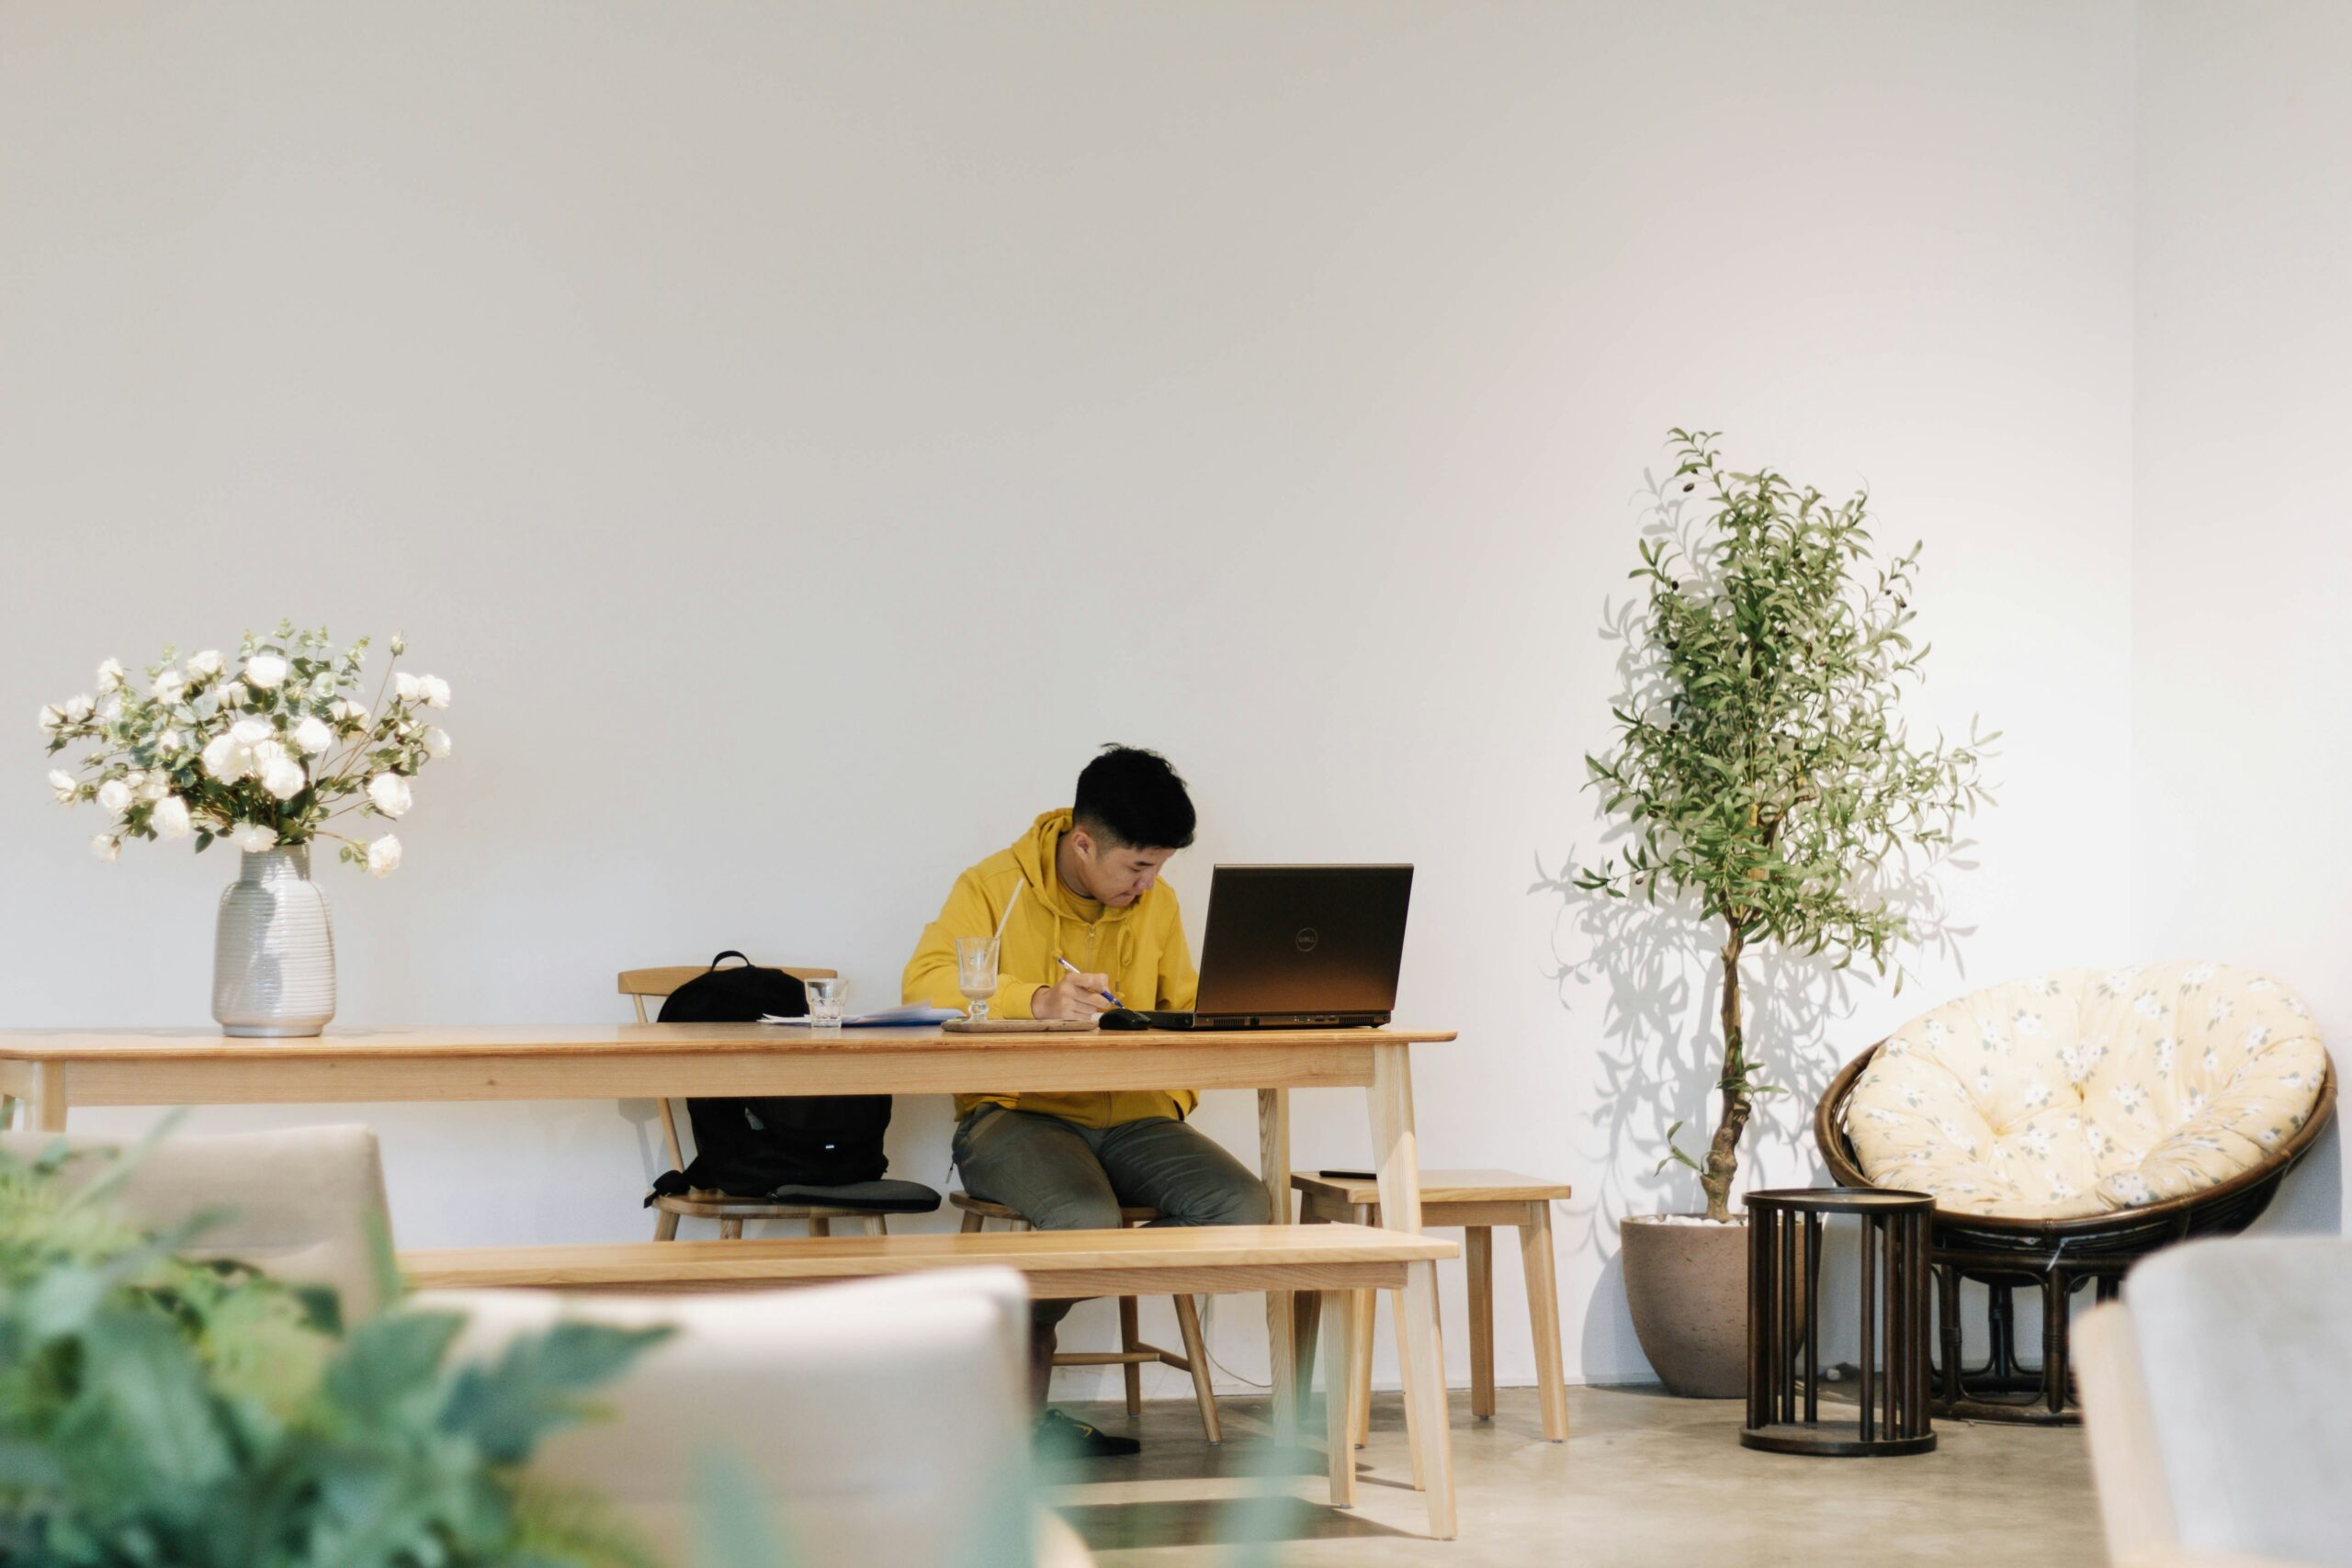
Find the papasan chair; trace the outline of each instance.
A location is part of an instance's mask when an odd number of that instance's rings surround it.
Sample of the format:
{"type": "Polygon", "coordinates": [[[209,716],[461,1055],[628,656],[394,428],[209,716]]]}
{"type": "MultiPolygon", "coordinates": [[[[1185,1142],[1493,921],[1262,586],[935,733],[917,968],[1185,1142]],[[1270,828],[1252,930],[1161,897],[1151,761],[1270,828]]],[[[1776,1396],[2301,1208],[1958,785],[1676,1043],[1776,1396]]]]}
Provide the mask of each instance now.
{"type": "Polygon", "coordinates": [[[1817,1143],[1838,1183],[1922,1190],[1936,1198],[1930,1250],[1940,1326],[1935,1394],[1938,1414],[1979,1419],[2071,1423],[2067,1331],[2073,1293],[2094,1281],[2101,1302],[2118,1295],[2124,1272],[2141,1256],[2185,1237],[2238,1232],[2260,1213],[2333,1113],[2335,1088],[2332,1065],[2305,1007],[2278,983],[2252,971],[2212,963],[2183,962],[2108,971],[2063,971],[1982,989],[1919,1016],[1846,1066],[1832,1082],[1815,1117],[1817,1143]],[[1962,1365],[1959,1303],[1963,1278],[1989,1287],[1989,1359],[1978,1369],[1962,1365]],[[2013,1292],[2021,1286],[2041,1292],[2044,1348],[2040,1367],[2023,1366],[2016,1353],[2013,1292]]]}

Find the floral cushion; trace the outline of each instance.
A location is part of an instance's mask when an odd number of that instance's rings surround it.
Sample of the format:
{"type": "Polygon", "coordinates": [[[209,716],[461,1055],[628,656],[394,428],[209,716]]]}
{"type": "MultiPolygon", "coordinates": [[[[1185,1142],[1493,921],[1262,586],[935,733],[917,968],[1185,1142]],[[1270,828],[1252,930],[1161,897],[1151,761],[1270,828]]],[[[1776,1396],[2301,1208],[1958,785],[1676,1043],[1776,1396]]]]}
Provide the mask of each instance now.
{"type": "Polygon", "coordinates": [[[2315,1111],[2327,1057],[2305,1007],[2277,983],[2250,970],[2186,962],[2107,971],[2064,971],[1989,987],[1941,1006],[1902,1026],[1875,1054],[1849,1099],[1848,1129],[1862,1169],[1873,1184],[1931,1192],[1943,1210],[2024,1219],[2089,1216],[2198,1192],[2268,1161],[2315,1111]]]}

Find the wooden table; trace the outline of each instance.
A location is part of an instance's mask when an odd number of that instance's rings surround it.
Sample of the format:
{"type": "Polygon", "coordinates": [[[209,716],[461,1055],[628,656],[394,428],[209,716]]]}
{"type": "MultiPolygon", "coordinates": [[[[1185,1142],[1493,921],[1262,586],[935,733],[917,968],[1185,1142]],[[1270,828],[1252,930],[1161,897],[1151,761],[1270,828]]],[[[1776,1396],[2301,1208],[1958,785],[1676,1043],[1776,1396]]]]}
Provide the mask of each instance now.
{"type": "MultiPolygon", "coordinates": [[[[1408,1061],[1411,1045],[1453,1042],[1454,1033],[1359,1029],[1244,1032],[1047,1032],[950,1035],[934,1027],[850,1029],[820,1035],[798,1025],[627,1024],[332,1029],[322,1037],[291,1040],[234,1039],[198,1030],[0,1030],[0,1117],[26,1100],[36,1129],[63,1130],[70,1106],[630,1099],[663,1097],[1074,1091],[1164,1088],[1253,1089],[1259,1092],[1261,1168],[1277,1215],[1287,1215],[1290,1176],[1288,1092],[1300,1088],[1363,1088],[1384,1224],[1391,1230],[1418,1232],[1421,1215],[1408,1061]]],[[[1279,1431],[1296,1431],[1292,1301],[1288,1293],[1268,1294],[1274,1409],[1279,1431]]],[[[1405,1355],[1416,1365],[1441,1366],[1433,1289],[1417,1281],[1405,1292],[1405,1355]]],[[[1418,1380],[1435,1402],[1408,1416],[1444,1421],[1442,1375],[1418,1380]]]]}

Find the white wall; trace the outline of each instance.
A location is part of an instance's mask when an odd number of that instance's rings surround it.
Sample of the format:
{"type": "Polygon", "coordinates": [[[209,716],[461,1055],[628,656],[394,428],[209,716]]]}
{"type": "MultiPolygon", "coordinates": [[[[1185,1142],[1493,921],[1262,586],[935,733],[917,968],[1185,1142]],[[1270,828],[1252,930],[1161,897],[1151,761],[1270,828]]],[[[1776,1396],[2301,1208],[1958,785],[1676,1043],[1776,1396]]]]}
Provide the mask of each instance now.
{"type": "MultiPolygon", "coordinates": [[[[2313,1006],[2324,1038],[2352,1039],[2352,980],[2343,953],[2352,924],[2352,831],[2346,831],[2345,779],[2351,767],[2352,552],[2339,455],[2352,421],[2352,306],[2344,282],[2352,273],[2352,107],[2342,94],[2342,63],[2352,55],[2352,10],[2320,0],[2268,0],[2262,6],[2152,3],[2141,14],[2133,641],[2133,946],[2147,956],[2199,953],[2253,964],[2283,976],[2313,1006]]],[[[2338,1137],[2333,1130],[2281,1194],[2271,1224],[2341,1233],[2347,1191],[2338,1137]]]]}
{"type": "MultiPolygon", "coordinates": [[[[957,869],[1012,838],[1104,739],[1159,746],[1192,780],[1204,825],[1172,880],[1195,901],[1216,860],[1410,858],[1419,868],[1402,1015],[1463,1031],[1417,1066],[1429,1162],[1519,1167],[1574,1181],[1560,1235],[1573,1375],[1643,1376],[1612,1266],[1614,1216],[1692,1202],[1690,1180],[1649,1174],[1665,1122],[1703,1114],[1713,992],[1670,925],[1603,949],[1537,880],[1599,840],[1579,758],[1607,742],[1613,652],[1597,632],[1632,558],[1643,479],[1673,423],[1725,429],[1729,454],[1839,491],[1868,479],[1893,544],[1928,541],[1922,625],[1938,644],[1920,721],[2007,732],[1978,871],[1951,882],[1968,981],[2129,955],[2132,70],[2121,6],[11,6],[0,11],[0,708],[26,724],[0,831],[0,1016],[12,1024],[203,1021],[220,858],[142,844],[103,869],[83,849],[96,823],[46,807],[31,712],[86,683],[98,659],[218,643],[283,615],[410,638],[457,690],[456,756],[420,781],[406,870],[381,886],[330,867],[347,1021],[615,1019],[614,970],[733,947],[840,965],[876,1000],[957,869]],[[1624,1073],[1629,1043],[1663,1036],[1678,1059],[1624,1073]]],[[[363,1115],[385,1134],[399,1234],[412,1245],[636,1236],[654,1145],[642,1105],[202,1112],[203,1126],[363,1115]]],[[[1807,1085],[1962,976],[1932,959],[1917,990],[1774,1012],[1756,1042],[1807,1085]]],[[[1299,1164],[1362,1162],[1361,1106],[1333,1093],[1298,1097],[1299,1164]]],[[[893,1145],[900,1175],[944,1179],[946,1108],[903,1100],[893,1145]]],[[[1228,1368],[1262,1376],[1261,1314],[1229,1303],[1216,1337],[1228,1368]]],[[[1779,1181],[1814,1169],[1793,1105],[1754,1147],[1779,1181]]],[[[1204,1124],[1253,1149],[1248,1097],[1216,1095],[1204,1124]]],[[[1532,1376],[1525,1328],[1503,1314],[1500,1375],[1532,1376]]]]}

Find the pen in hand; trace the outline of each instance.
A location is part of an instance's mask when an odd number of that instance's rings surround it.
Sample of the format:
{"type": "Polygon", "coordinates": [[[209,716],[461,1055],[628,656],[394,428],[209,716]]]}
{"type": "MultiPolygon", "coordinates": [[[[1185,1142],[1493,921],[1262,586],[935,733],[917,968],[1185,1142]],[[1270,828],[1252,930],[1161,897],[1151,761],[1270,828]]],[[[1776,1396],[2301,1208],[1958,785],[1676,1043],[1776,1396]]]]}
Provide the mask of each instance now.
{"type": "MultiPolygon", "coordinates": [[[[1114,994],[1106,990],[1097,992],[1101,997],[1114,1008],[1124,1008],[1125,1004],[1114,994]]],[[[1057,955],[1056,961],[1068,973],[1074,976],[1082,973],[1066,958],[1057,955]]]]}

